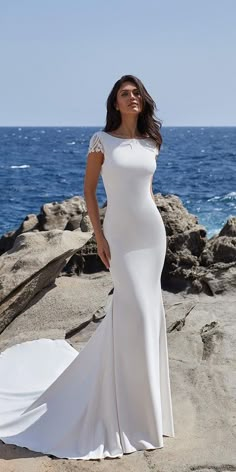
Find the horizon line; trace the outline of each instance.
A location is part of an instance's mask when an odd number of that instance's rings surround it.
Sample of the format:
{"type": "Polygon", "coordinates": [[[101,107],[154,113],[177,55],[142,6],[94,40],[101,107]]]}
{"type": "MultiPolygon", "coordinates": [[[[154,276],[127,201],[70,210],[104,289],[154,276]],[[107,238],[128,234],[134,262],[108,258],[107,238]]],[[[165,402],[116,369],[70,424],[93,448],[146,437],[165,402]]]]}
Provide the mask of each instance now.
{"type": "MultiPolygon", "coordinates": [[[[57,128],[98,128],[102,125],[58,125],[54,124],[56,125],[0,125],[0,128],[57,128]]],[[[187,127],[196,128],[202,127],[203,128],[235,128],[236,124],[232,125],[204,125],[201,124],[197,125],[162,125],[161,128],[183,128],[187,127]]],[[[105,125],[102,126],[103,128],[105,125]]]]}

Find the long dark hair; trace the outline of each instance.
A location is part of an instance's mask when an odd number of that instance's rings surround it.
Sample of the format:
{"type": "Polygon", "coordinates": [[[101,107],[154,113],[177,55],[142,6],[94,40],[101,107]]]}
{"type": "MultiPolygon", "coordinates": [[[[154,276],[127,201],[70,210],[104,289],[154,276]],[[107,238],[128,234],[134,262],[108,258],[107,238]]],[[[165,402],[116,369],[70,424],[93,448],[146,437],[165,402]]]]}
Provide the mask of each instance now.
{"type": "Polygon", "coordinates": [[[162,142],[162,137],[159,130],[161,129],[162,123],[159,119],[155,117],[156,103],[149,94],[140,79],[132,75],[123,75],[120,79],[116,81],[107,99],[107,107],[106,124],[103,131],[108,132],[114,131],[120,126],[121,122],[121,114],[119,110],[116,110],[115,103],[116,103],[117,93],[119,89],[123,83],[128,81],[134,83],[138,89],[140,94],[142,98],[142,110],[139,114],[137,124],[138,131],[142,134],[146,134],[153,139],[160,149],[162,142]]]}

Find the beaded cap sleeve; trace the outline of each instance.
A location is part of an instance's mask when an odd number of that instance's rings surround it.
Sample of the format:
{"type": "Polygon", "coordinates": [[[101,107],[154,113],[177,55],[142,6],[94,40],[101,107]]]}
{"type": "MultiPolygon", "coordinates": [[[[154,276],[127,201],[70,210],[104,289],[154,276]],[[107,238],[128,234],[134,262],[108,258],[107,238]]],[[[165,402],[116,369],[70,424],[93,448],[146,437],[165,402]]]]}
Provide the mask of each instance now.
{"type": "Polygon", "coordinates": [[[98,132],[97,132],[93,134],[90,140],[88,149],[88,153],[93,152],[102,152],[104,155],[104,149],[100,136],[98,132]]]}

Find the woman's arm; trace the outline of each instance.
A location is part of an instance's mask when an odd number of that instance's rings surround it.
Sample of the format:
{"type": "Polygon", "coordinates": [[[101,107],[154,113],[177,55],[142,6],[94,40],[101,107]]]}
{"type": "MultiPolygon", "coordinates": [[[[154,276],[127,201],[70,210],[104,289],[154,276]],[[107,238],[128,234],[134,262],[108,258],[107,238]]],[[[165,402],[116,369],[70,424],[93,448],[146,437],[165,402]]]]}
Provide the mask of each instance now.
{"type": "Polygon", "coordinates": [[[84,195],[87,207],[89,217],[92,223],[97,244],[104,235],[101,226],[99,212],[99,208],[96,196],[96,190],[100,172],[104,159],[104,153],[95,151],[88,153],[87,160],[84,182],[84,195]]]}

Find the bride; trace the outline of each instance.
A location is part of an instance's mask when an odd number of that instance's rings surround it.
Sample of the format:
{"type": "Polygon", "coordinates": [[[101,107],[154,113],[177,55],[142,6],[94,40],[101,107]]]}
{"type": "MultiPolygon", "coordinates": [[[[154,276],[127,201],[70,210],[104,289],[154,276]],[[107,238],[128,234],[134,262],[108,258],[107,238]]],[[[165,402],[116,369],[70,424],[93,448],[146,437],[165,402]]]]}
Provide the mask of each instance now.
{"type": "Polygon", "coordinates": [[[82,350],[78,352],[64,340],[39,339],[14,345],[0,354],[0,439],[7,444],[13,444],[57,457],[83,460],[121,457],[125,454],[164,447],[163,436],[175,437],[170,384],[166,324],[160,281],[166,250],[166,234],[164,224],[153,197],[152,182],[162,142],[160,131],[160,122],[154,117],[155,103],[140,80],[132,75],[125,75],[115,83],[107,99],[107,115],[105,128],[96,132],[90,137],[84,181],[84,195],[96,238],[98,254],[111,275],[114,286],[113,296],[105,317],[82,350]],[[98,179],[101,173],[107,197],[107,207],[102,228],[100,221],[96,191],[98,179]]]}

